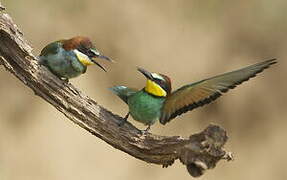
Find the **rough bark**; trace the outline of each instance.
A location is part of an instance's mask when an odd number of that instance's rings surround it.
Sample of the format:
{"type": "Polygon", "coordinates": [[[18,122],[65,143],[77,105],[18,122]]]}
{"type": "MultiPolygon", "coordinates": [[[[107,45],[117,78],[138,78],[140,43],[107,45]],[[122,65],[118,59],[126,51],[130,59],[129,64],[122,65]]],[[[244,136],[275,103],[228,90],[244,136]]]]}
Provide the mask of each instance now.
{"type": "Polygon", "coordinates": [[[61,112],[69,119],[94,135],[116,148],[129,154],[134,157],[149,163],[153,163],[162,165],[166,167],[173,164],[174,160],[179,159],[186,166],[189,173],[195,177],[202,175],[205,170],[214,168],[218,161],[222,159],[230,160],[232,157],[230,153],[224,151],[223,147],[227,140],[227,136],[225,130],[218,126],[214,125],[210,125],[204,130],[198,134],[194,134],[187,138],[177,136],[169,137],[156,135],[149,133],[144,134],[130,123],[127,123],[120,127],[118,125],[122,118],[114,114],[81,92],[71,84],[61,80],[49,72],[46,68],[39,65],[37,59],[32,53],[32,49],[28,44],[19,28],[13,22],[10,16],[4,12],[5,8],[0,4],[0,63],[10,72],[28,87],[32,89],[34,93],[42,98],[61,112]]]}

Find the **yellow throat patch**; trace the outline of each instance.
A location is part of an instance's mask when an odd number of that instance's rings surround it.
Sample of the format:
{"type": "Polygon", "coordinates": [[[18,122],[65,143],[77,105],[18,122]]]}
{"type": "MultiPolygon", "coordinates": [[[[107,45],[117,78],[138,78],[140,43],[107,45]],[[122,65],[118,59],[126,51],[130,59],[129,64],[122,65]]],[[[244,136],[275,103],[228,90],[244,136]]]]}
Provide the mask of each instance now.
{"type": "Polygon", "coordinates": [[[148,79],[146,84],[145,91],[153,95],[161,97],[165,97],[167,95],[166,91],[153,81],[152,81],[148,79]]]}
{"type": "Polygon", "coordinates": [[[79,61],[84,65],[88,66],[89,65],[93,65],[94,64],[90,59],[88,56],[77,50],[74,50],[75,53],[79,61]]]}

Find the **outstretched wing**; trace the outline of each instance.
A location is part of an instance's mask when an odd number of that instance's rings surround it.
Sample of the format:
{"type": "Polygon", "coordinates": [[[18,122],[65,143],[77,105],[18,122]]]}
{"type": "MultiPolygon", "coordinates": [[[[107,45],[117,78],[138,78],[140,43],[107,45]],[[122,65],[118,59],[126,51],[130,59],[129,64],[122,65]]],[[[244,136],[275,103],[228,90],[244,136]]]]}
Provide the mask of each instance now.
{"type": "Polygon", "coordinates": [[[131,88],[130,88],[123,86],[115,86],[110,88],[109,88],[112,92],[118,96],[126,103],[127,103],[128,97],[132,95],[138,91],[138,90],[131,88]]]}
{"type": "Polygon", "coordinates": [[[169,96],[167,98],[163,107],[161,116],[160,121],[162,124],[166,124],[168,122],[172,119],[181,114],[207,104],[221,96],[222,94],[235,87],[243,82],[248,80],[248,79],[256,76],[256,74],[261,72],[272,64],[276,63],[276,59],[272,59],[252,65],[251,65],[241,69],[226,73],[203,80],[190,84],[184,86],[180,88],[174,92],[169,96]]]}

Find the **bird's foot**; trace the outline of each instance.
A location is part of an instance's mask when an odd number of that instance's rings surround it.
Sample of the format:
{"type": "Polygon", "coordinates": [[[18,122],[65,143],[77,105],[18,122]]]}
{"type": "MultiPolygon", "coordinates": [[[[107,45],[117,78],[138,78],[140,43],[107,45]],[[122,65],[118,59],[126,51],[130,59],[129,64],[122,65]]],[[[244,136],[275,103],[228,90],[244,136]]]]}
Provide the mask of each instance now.
{"type": "Polygon", "coordinates": [[[61,80],[67,83],[69,83],[69,79],[67,78],[60,78],[61,80]]]}
{"type": "Polygon", "coordinates": [[[152,125],[148,125],[148,126],[145,130],[141,130],[142,135],[144,135],[150,132],[147,132],[150,130],[151,126],[152,125]]]}
{"type": "Polygon", "coordinates": [[[122,126],[126,123],[130,113],[128,112],[124,118],[121,119],[123,120],[119,122],[118,125],[121,126],[122,126]]]}

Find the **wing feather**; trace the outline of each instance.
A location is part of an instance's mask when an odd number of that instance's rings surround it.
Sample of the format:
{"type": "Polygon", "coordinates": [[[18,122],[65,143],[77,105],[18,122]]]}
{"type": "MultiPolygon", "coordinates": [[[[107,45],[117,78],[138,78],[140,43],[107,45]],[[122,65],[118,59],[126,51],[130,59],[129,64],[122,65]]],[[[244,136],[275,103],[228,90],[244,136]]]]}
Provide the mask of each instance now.
{"type": "Polygon", "coordinates": [[[190,111],[196,108],[212,102],[230,89],[232,89],[243,82],[248,80],[264,70],[277,62],[276,59],[272,59],[252,65],[251,65],[241,69],[219,75],[203,80],[190,84],[184,86],[180,88],[167,97],[163,107],[161,116],[160,121],[163,124],[165,124],[177,116],[188,111],[190,111]]]}

